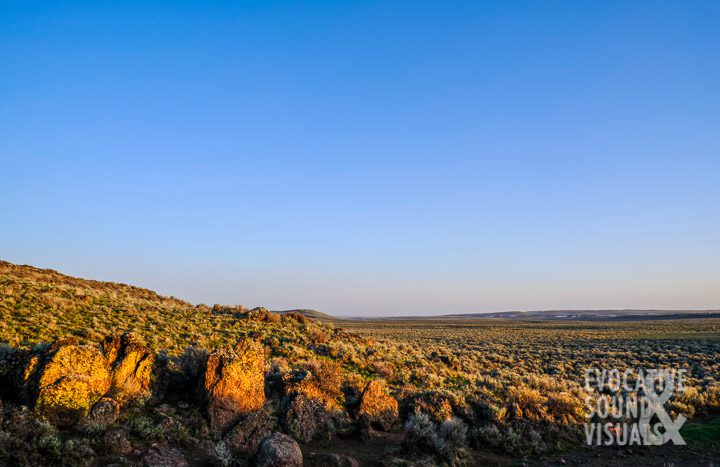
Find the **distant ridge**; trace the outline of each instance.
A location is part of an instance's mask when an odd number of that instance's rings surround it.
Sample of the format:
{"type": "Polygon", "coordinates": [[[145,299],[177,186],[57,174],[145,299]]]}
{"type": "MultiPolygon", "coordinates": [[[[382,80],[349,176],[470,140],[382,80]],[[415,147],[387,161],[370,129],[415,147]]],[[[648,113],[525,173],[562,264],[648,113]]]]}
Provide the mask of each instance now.
{"type": "Polygon", "coordinates": [[[291,309],[289,310],[273,310],[273,312],[281,314],[298,313],[309,318],[317,320],[337,320],[338,318],[326,313],[311,309],[291,309]]]}
{"type": "Polygon", "coordinates": [[[527,320],[587,320],[591,321],[626,320],[673,319],[686,319],[702,317],[720,317],[720,309],[700,310],[670,310],[648,309],[609,309],[607,310],[550,310],[528,311],[515,311],[480,313],[456,314],[435,315],[424,318],[429,319],[472,319],[485,318],[527,320]]]}

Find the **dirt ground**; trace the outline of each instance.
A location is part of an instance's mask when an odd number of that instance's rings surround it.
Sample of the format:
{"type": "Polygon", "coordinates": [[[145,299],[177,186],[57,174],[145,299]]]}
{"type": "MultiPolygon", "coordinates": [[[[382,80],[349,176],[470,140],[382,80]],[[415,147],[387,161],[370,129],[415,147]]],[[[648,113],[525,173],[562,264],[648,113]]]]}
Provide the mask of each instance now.
{"type": "MultiPolygon", "coordinates": [[[[554,466],[563,465],[614,466],[660,466],[664,467],[677,466],[720,466],[720,439],[712,441],[692,442],[685,446],[666,445],[662,446],[605,447],[601,446],[583,447],[573,451],[550,455],[522,459],[500,454],[490,451],[473,451],[468,460],[469,466],[554,466]]],[[[342,453],[355,458],[361,466],[377,466],[398,465],[414,465],[410,463],[402,463],[400,453],[401,433],[382,433],[368,440],[336,440],[325,446],[302,446],[306,465],[313,467],[326,466],[323,456],[327,454],[342,453]]],[[[417,465],[428,466],[434,464],[421,461],[417,465]]]]}

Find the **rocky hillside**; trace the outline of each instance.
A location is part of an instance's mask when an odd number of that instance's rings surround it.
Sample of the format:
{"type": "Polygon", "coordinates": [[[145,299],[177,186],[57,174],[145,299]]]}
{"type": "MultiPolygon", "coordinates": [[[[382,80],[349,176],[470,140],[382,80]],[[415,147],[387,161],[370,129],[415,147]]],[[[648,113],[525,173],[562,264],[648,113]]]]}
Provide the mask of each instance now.
{"type": "Polygon", "coordinates": [[[0,338],[4,343],[0,357],[1,399],[0,464],[19,465],[132,463],[150,465],[302,465],[299,443],[306,452],[305,463],[321,465],[357,465],[342,452],[328,452],[329,442],[380,441],[381,446],[373,453],[358,452],[364,463],[415,455],[410,440],[407,449],[400,444],[402,423],[411,413],[426,414],[424,431],[440,437],[421,456],[439,455],[439,444],[450,446],[444,456],[452,460],[462,446],[447,437],[453,432],[464,440],[466,425],[453,417],[447,396],[427,394],[415,386],[398,385],[395,369],[407,365],[406,355],[391,346],[309,318],[297,312],[278,314],[259,308],[249,310],[241,306],[197,306],[133,286],[72,278],[54,271],[2,262],[0,266],[0,338]],[[440,425],[452,430],[440,436],[440,425]]]}

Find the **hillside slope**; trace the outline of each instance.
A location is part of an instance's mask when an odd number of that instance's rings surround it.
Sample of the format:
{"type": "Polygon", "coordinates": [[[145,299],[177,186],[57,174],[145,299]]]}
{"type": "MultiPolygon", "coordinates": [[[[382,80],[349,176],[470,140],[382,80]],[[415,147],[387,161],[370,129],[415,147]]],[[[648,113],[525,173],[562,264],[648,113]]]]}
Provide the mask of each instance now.
{"type": "MultiPolygon", "coordinates": [[[[132,332],[142,336],[151,349],[178,353],[190,346],[206,348],[213,348],[231,343],[251,332],[284,336],[298,331],[274,322],[260,326],[243,319],[254,312],[241,306],[196,305],[171,297],[164,297],[151,290],[124,284],[75,278],[52,270],[0,261],[0,342],[15,346],[26,343],[51,342],[56,338],[70,335],[78,337],[81,342],[98,342],[109,334],[132,332]]],[[[330,317],[315,311],[315,316],[330,317]]],[[[258,308],[255,313],[267,311],[258,308]]]]}

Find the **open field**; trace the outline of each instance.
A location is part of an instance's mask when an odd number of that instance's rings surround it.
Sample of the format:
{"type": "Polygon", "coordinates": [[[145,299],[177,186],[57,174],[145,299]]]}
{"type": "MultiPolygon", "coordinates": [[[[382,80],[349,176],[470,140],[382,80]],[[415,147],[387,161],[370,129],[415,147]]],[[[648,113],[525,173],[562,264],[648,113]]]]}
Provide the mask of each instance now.
{"type": "Polygon", "coordinates": [[[435,354],[451,359],[462,367],[469,378],[492,374],[513,372],[545,376],[582,383],[584,369],[599,366],[630,368],[685,365],[689,368],[693,381],[701,387],[714,387],[720,377],[720,319],[706,319],[606,322],[562,322],[485,319],[374,321],[363,320],[343,321],[341,326],[361,335],[408,345],[425,353],[435,354]]]}
{"type": "Polygon", "coordinates": [[[79,464],[152,464],[158,459],[180,458],[192,465],[262,465],[259,442],[272,432],[285,432],[300,442],[307,465],[330,465],[330,454],[351,455],[363,465],[471,465],[563,462],[661,465],[667,461],[703,465],[720,458],[716,425],[720,401],[720,318],[625,321],[567,321],[486,319],[366,320],[312,320],[299,313],[276,314],[257,307],[195,305],[132,286],[73,278],[51,271],[0,262],[0,340],[4,345],[0,358],[0,395],[3,400],[0,437],[0,464],[18,465],[79,464]],[[583,381],[586,368],[662,368],[687,369],[686,387],[668,402],[668,412],[691,418],[683,430],[688,447],[584,448],[583,424],[588,418],[583,381]]]}
{"type": "MultiPolygon", "coordinates": [[[[434,378],[442,372],[434,368],[422,372],[426,384],[439,390],[460,393],[468,390],[488,395],[488,399],[511,401],[515,393],[524,392],[526,397],[514,397],[515,404],[521,401],[527,405],[517,412],[518,418],[537,422],[543,418],[553,419],[549,412],[559,394],[581,394],[585,368],[656,368],[663,367],[688,368],[690,379],[684,395],[674,399],[671,405],[675,412],[695,415],[695,421],[688,424],[682,432],[689,446],[648,447],[643,449],[579,448],[547,460],[560,459],[614,465],[662,465],[673,459],[684,465],[707,465],[720,456],[720,436],[718,432],[718,384],[720,377],[720,318],[702,319],[617,321],[526,321],[480,318],[448,319],[435,318],[407,320],[352,320],[342,322],[342,326],[359,334],[404,345],[423,355],[436,355],[439,361],[449,360],[464,370],[459,380],[448,373],[443,381],[434,378]]],[[[507,421],[508,414],[501,401],[496,408],[507,421]]],[[[496,458],[486,458],[487,463],[502,462],[496,458]]],[[[501,445],[499,451],[510,449],[501,445]]]]}

